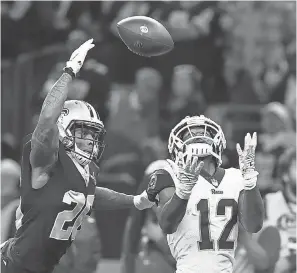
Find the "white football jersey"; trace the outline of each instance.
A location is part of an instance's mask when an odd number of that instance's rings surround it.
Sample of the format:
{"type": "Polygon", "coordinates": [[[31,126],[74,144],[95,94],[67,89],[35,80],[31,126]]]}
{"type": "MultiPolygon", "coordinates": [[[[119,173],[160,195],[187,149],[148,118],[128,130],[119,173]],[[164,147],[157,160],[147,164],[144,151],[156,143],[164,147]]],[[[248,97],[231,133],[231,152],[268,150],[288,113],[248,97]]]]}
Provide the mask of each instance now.
{"type": "MultiPolygon", "coordinates": [[[[177,262],[177,268],[176,273],[231,273],[234,259],[234,253],[237,245],[238,227],[238,202],[240,191],[243,191],[243,182],[240,170],[232,168],[225,170],[225,174],[219,185],[213,180],[213,184],[201,176],[193,189],[189,199],[185,215],[178,227],[175,233],[166,236],[173,256],[177,262]]],[[[177,179],[172,172],[173,179],[177,179]]]]}

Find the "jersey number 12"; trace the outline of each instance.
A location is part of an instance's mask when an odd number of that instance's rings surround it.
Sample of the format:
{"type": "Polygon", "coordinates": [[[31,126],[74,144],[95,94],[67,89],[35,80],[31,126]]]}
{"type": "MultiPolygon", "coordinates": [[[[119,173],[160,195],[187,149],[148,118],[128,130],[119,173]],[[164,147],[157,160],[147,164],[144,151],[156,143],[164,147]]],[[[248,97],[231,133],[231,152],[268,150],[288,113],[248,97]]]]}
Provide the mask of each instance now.
{"type": "MultiPolygon", "coordinates": [[[[231,216],[230,220],[225,224],[224,228],[219,237],[217,246],[218,250],[230,250],[234,249],[234,241],[228,240],[228,238],[234,226],[237,222],[237,216],[238,206],[237,202],[233,199],[221,199],[218,203],[216,210],[216,216],[224,216],[226,212],[226,207],[230,207],[232,209],[231,216]]],[[[198,246],[200,250],[215,250],[214,240],[211,239],[210,229],[209,208],[209,203],[207,199],[201,199],[198,203],[196,208],[200,213],[200,228],[201,232],[200,241],[198,242],[198,246]]]]}

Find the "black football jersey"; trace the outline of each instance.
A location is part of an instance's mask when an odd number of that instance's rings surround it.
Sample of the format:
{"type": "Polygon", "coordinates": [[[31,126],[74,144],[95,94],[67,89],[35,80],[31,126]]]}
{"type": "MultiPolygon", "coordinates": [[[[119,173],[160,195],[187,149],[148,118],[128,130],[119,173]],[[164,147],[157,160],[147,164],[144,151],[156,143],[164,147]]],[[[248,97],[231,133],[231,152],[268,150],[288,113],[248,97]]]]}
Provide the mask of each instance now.
{"type": "Polygon", "coordinates": [[[88,184],[87,184],[70,157],[68,156],[61,142],[59,150],[58,160],[51,171],[49,180],[45,186],[39,189],[33,189],[31,181],[31,167],[29,159],[31,147],[31,143],[29,140],[25,145],[23,151],[22,162],[21,183],[20,187],[21,193],[21,201],[16,213],[16,226],[17,230],[9,251],[12,260],[27,272],[38,273],[46,273],[51,272],[72,242],[81,228],[81,224],[91,212],[95,194],[97,168],[90,163],[90,176],[88,184]]]}

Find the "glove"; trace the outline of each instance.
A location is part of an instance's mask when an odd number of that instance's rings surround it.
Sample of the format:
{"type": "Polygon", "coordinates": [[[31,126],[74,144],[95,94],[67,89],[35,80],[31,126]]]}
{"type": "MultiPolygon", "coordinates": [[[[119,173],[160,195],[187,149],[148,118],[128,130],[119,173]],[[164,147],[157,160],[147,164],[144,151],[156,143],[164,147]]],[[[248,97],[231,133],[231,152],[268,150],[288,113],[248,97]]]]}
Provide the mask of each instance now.
{"type": "Polygon", "coordinates": [[[155,204],[155,202],[151,202],[148,198],[147,192],[145,191],[144,191],[139,195],[134,196],[133,201],[134,205],[138,210],[142,210],[150,208],[154,206],[155,204]]]}
{"type": "Polygon", "coordinates": [[[179,182],[176,186],[175,184],[176,189],[175,193],[179,198],[187,200],[189,198],[193,188],[197,182],[201,171],[205,162],[202,161],[198,163],[198,157],[196,156],[188,155],[187,158],[186,163],[184,168],[183,169],[180,165],[178,168],[178,173],[177,177],[179,182]]]}
{"type": "Polygon", "coordinates": [[[255,170],[255,152],[257,144],[257,134],[255,133],[254,132],[252,138],[249,132],[245,137],[244,148],[243,152],[239,144],[237,143],[236,147],[239,158],[239,164],[242,176],[244,180],[244,188],[245,190],[249,190],[253,189],[256,185],[257,181],[257,177],[259,173],[255,170]]]}
{"type": "Polygon", "coordinates": [[[66,68],[65,66],[64,71],[70,70],[74,75],[75,76],[80,70],[82,66],[86,56],[89,50],[95,46],[93,43],[93,39],[90,39],[84,43],[77,49],[73,52],[71,56],[69,61],[66,64],[66,68]]]}

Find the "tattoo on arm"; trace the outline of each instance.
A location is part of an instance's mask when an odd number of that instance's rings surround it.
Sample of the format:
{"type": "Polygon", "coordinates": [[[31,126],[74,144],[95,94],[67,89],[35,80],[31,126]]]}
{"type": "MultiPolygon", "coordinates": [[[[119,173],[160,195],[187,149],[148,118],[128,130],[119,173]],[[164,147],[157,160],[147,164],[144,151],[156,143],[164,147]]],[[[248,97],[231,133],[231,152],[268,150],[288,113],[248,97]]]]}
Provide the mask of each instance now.
{"type": "Polygon", "coordinates": [[[64,72],[59,79],[55,84],[47,95],[43,104],[41,112],[38,123],[33,133],[31,142],[31,146],[30,161],[33,166],[45,166],[54,162],[57,157],[57,155],[59,144],[59,136],[58,129],[56,123],[59,117],[62,110],[67,97],[68,90],[67,89],[67,84],[73,79],[70,75],[64,72]]]}
{"type": "Polygon", "coordinates": [[[61,77],[59,79],[54,85],[50,91],[47,95],[45,99],[41,110],[40,119],[44,117],[51,117],[54,122],[56,122],[63,108],[65,102],[67,98],[68,92],[67,88],[66,88],[68,84],[72,79],[72,77],[67,73],[63,73],[61,77]]]}

